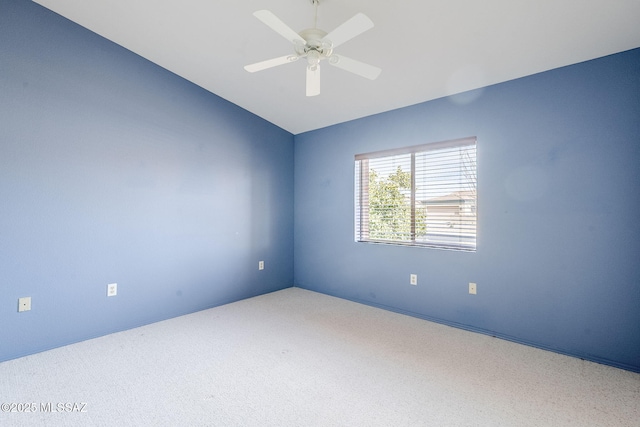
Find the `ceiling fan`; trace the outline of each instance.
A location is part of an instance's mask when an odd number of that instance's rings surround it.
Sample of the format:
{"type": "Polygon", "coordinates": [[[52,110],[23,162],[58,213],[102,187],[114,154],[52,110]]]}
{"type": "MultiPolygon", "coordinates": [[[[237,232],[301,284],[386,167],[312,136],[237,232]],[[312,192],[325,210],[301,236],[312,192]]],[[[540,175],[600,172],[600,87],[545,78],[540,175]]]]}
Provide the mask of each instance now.
{"type": "Polygon", "coordinates": [[[326,59],[329,64],[374,81],[381,72],[380,68],[351,59],[334,53],[334,48],[348,41],[373,27],[373,23],[364,13],[358,13],[329,33],[317,28],[317,9],[319,0],[311,0],[315,8],[314,27],[297,33],[271,12],[267,10],[260,10],[253,13],[254,16],[293,44],[295,53],[244,66],[244,69],[249,72],[254,72],[297,61],[302,58],[306,58],[307,63],[306,80],[306,96],[315,96],[320,94],[320,62],[326,59]]]}

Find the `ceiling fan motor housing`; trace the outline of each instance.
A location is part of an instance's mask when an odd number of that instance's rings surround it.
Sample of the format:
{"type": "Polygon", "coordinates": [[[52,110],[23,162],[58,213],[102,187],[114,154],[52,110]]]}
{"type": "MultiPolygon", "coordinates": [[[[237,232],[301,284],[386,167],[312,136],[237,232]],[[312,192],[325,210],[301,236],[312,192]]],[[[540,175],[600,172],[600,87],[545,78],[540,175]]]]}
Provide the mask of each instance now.
{"type": "Polygon", "coordinates": [[[330,41],[322,40],[328,34],[324,31],[316,28],[311,28],[302,31],[298,34],[307,42],[303,45],[299,42],[295,42],[295,52],[300,57],[307,57],[310,66],[318,64],[322,59],[325,59],[331,56],[333,52],[333,45],[330,41]]]}

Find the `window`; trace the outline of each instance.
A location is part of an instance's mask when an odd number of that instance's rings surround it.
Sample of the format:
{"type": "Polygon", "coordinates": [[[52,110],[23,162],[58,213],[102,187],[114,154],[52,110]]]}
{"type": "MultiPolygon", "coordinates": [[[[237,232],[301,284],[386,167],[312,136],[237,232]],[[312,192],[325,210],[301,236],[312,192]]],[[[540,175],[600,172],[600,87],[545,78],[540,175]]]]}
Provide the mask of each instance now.
{"type": "Polygon", "coordinates": [[[415,246],[472,251],[476,249],[477,201],[476,137],[462,139],[356,155],[355,160],[355,241],[362,242],[386,243],[415,246]]]}

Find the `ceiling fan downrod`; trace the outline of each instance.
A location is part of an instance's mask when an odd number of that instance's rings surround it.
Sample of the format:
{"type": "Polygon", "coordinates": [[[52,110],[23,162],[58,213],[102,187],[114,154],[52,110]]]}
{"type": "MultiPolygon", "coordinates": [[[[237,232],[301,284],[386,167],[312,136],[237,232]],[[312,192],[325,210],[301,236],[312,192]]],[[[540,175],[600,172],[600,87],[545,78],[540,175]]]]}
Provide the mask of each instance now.
{"type": "Polygon", "coordinates": [[[311,0],[311,1],[315,8],[314,19],[313,28],[317,28],[317,24],[318,8],[319,0],[311,0]]]}

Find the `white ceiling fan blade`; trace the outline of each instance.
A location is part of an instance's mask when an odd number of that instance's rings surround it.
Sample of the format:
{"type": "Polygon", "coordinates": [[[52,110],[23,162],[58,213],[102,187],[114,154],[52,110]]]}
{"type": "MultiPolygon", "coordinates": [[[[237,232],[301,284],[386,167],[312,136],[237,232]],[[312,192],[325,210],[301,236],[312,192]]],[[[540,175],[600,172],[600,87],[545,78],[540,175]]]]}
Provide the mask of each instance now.
{"type": "Polygon", "coordinates": [[[322,41],[330,41],[334,48],[344,43],[362,33],[373,27],[374,23],[367,16],[362,13],[358,13],[325,36],[322,41]]]}
{"type": "Polygon", "coordinates": [[[249,72],[255,72],[263,70],[288,63],[297,61],[298,57],[294,55],[288,55],[280,57],[271,59],[248,65],[244,66],[244,69],[249,72]]]}
{"type": "Polygon", "coordinates": [[[382,70],[377,67],[358,61],[339,55],[332,55],[329,59],[329,63],[334,66],[358,75],[374,81],[379,76],[382,70]]]}
{"type": "Polygon", "coordinates": [[[320,94],[320,66],[316,65],[315,67],[309,66],[307,67],[306,80],[306,96],[310,97],[311,96],[315,96],[320,94]]]}
{"type": "Polygon", "coordinates": [[[304,45],[306,42],[303,38],[271,12],[267,10],[260,10],[253,13],[254,17],[255,16],[273,30],[281,35],[292,43],[296,41],[300,42],[304,45]]]}

